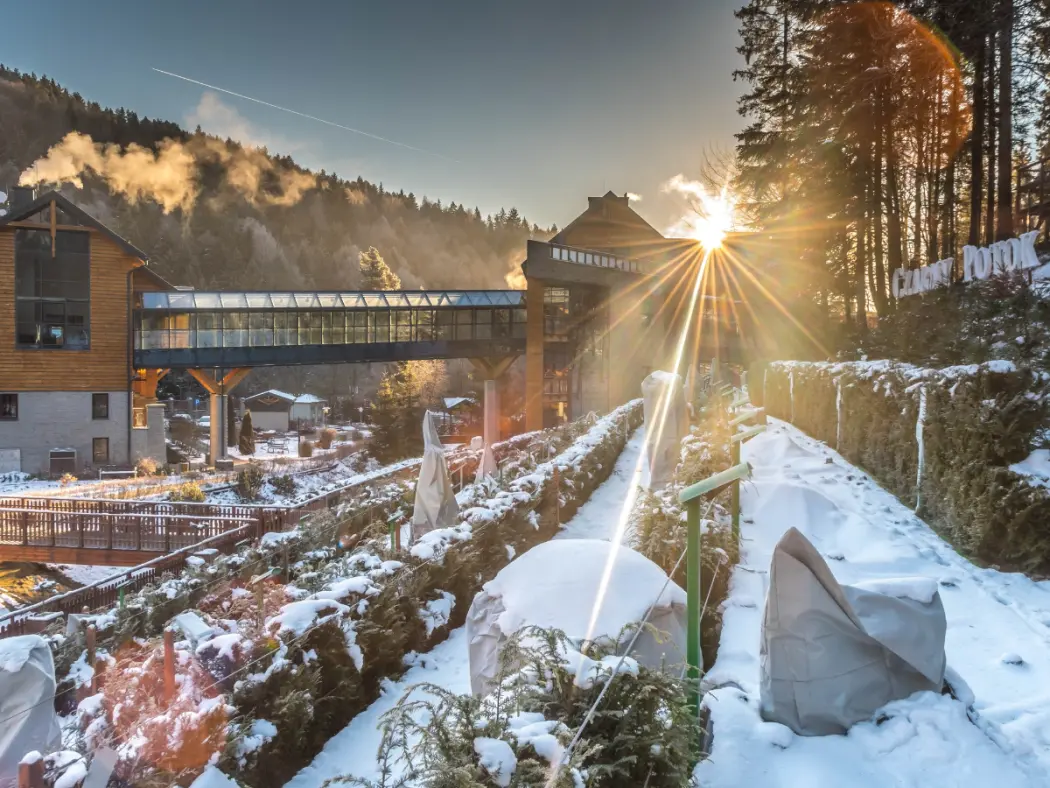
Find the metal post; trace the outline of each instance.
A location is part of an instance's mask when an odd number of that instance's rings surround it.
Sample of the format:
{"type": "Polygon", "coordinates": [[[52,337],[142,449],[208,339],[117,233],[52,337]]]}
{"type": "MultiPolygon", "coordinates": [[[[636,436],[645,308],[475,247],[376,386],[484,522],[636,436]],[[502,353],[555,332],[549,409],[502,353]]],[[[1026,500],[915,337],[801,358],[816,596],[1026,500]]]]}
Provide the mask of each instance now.
{"type": "MultiPolygon", "coordinates": [[[[731,491],[731,532],[734,545],[739,549],[740,533],[740,480],[736,479],[732,484],[731,491]]],[[[740,464],[740,441],[731,441],[731,465],[736,466],[740,464]]]]}
{"type": "Polygon", "coordinates": [[[700,597],[701,575],[700,560],[701,546],[699,497],[688,502],[687,507],[687,628],[688,700],[693,720],[697,719],[699,712],[699,690],[701,657],[700,638],[700,597]]]}

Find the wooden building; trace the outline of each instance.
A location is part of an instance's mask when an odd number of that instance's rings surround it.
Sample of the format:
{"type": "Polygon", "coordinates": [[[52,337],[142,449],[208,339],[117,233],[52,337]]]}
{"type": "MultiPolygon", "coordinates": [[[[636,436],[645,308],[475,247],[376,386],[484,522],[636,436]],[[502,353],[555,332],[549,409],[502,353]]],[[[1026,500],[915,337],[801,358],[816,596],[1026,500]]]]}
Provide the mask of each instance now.
{"type": "Polygon", "coordinates": [[[136,292],[171,287],[149,269],[146,255],[54,190],[35,197],[30,189],[15,188],[0,219],[0,472],[50,473],[54,457],[56,469],[84,470],[131,464],[136,445],[139,455],[163,450],[163,418],[160,412],[153,415],[153,435],[149,435],[151,418],[144,408],[138,414],[138,435],[133,429],[134,381],[130,340],[131,311],[136,292]]]}

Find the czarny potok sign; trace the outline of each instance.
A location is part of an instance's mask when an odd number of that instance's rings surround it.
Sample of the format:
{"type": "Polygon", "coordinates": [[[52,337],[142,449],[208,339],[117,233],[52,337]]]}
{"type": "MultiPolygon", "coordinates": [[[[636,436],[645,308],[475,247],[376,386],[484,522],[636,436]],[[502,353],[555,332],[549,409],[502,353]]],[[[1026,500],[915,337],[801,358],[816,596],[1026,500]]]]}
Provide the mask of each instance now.
{"type": "MultiPolygon", "coordinates": [[[[994,243],[988,247],[963,246],[963,280],[986,279],[996,272],[1000,273],[1035,268],[1041,265],[1035,250],[1035,242],[1039,235],[1039,230],[1026,233],[1019,237],[994,243]]],[[[892,279],[892,291],[895,298],[922,293],[950,283],[955,262],[953,257],[925,266],[911,270],[901,268],[894,271],[892,279]]]]}

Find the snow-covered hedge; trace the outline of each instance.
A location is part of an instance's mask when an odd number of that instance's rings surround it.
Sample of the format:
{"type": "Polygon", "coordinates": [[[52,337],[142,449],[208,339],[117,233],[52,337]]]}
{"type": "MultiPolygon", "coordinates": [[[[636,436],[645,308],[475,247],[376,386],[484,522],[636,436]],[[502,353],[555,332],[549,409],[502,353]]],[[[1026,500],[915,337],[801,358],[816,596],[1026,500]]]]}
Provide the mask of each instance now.
{"type": "MultiPolygon", "coordinates": [[[[429,649],[462,623],[475,593],[517,554],[553,536],[558,531],[558,511],[564,521],[607,478],[631,431],[642,422],[641,401],[635,401],[594,422],[564,451],[504,484],[482,481],[461,493],[461,521],[454,527],[432,531],[400,555],[390,555],[384,540],[372,540],[307,579],[311,591],[298,585],[285,589],[290,601],[266,618],[262,635],[268,640],[245,645],[242,660],[264,648],[273,654],[237,677],[228,699],[237,716],[221,763],[223,770],[252,786],[280,786],[315,755],[327,740],[378,697],[382,680],[402,674],[408,653],[429,649]],[[246,739],[259,719],[275,724],[278,733],[248,754],[235,743],[246,739]]],[[[514,469],[504,468],[505,480],[514,469]]]]}
{"type": "Polygon", "coordinates": [[[917,511],[959,548],[983,560],[1040,574],[1050,573],[1050,491],[1038,480],[1019,472],[1018,466],[1046,441],[1048,375],[1019,368],[1009,360],[933,369],[886,361],[837,363],[775,362],[766,366],[764,379],[751,375],[752,400],[763,400],[768,414],[788,421],[837,450],[917,511]]]}

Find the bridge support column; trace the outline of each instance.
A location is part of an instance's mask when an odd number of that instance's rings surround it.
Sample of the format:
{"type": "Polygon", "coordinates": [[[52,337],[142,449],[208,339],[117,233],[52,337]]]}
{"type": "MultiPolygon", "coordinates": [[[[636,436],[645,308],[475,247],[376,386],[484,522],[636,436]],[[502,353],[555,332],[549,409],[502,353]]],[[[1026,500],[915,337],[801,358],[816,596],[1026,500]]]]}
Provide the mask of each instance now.
{"type": "Polygon", "coordinates": [[[543,428],[544,345],[544,281],[529,278],[526,297],[527,309],[526,332],[526,371],[525,410],[527,431],[535,431],[543,428]]]}
{"type": "Polygon", "coordinates": [[[247,375],[250,370],[246,368],[231,370],[219,379],[204,370],[187,370],[209,393],[210,434],[209,461],[212,466],[218,461],[227,459],[227,421],[228,395],[247,375]]]}
{"type": "Polygon", "coordinates": [[[497,472],[497,466],[492,447],[500,439],[500,412],[497,382],[515,360],[513,356],[494,361],[483,359],[471,359],[472,364],[484,377],[484,411],[483,420],[485,449],[478,471],[478,478],[485,476],[494,476],[497,472]]]}

